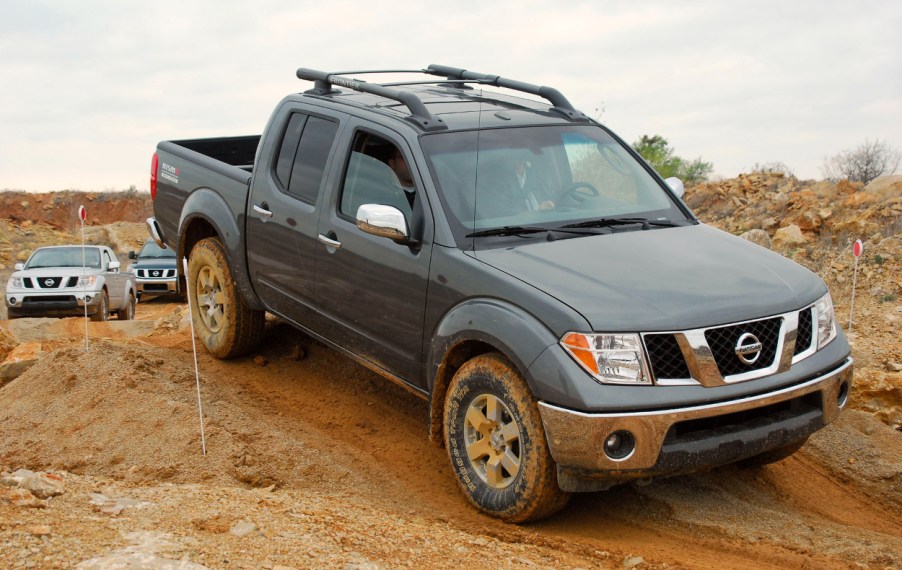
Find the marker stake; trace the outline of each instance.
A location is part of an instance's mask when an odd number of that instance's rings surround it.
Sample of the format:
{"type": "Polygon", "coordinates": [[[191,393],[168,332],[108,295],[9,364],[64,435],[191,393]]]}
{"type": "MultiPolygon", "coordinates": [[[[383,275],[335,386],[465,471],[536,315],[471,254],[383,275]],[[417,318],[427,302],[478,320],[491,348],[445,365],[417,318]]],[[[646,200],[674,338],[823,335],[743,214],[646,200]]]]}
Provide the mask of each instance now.
{"type": "Polygon", "coordinates": [[[186,294],[188,302],[189,314],[189,320],[191,327],[192,346],[193,350],[195,371],[197,391],[197,396],[200,424],[200,428],[202,440],[202,453],[205,457],[206,453],[203,415],[202,410],[202,406],[200,390],[199,371],[195,336],[195,332],[193,324],[193,314],[191,300],[192,296],[190,279],[188,279],[188,265],[187,258],[183,258],[183,265],[186,287],[186,294]]]}
{"type": "Polygon", "coordinates": [[[84,323],[85,321],[85,351],[89,352],[88,314],[87,292],[85,238],[85,230],[86,210],[84,206],[80,204],[78,214],[81,224],[82,255],[83,261],[82,270],[83,298],[85,314],[84,323]]]}
{"type": "Polygon", "coordinates": [[[858,261],[863,249],[863,242],[859,239],[853,245],[854,264],[853,277],[853,281],[850,305],[850,313],[848,329],[850,333],[852,331],[853,315],[855,295],[855,291],[857,283],[857,273],[858,261]]]}

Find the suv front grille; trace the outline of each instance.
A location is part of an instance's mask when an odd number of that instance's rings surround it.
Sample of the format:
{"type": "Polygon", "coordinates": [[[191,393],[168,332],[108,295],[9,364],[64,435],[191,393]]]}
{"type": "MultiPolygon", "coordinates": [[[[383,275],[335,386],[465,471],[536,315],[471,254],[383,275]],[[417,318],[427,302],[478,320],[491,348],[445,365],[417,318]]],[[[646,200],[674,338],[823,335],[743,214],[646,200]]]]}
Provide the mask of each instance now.
{"type": "Polygon", "coordinates": [[[780,327],[782,319],[776,318],[713,329],[705,330],[705,336],[722,376],[730,376],[768,367],[772,365],[777,352],[780,327]],[[736,351],[740,338],[746,334],[751,334],[761,342],[762,348],[756,360],[750,364],[744,362],[737,356],[736,351]]]}
{"type": "Polygon", "coordinates": [[[745,381],[785,371],[792,363],[806,358],[814,353],[814,339],[813,306],[801,310],[754,321],[694,330],[647,333],[642,335],[653,379],[657,384],[715,386],[733,382],[745,381]],[[762,344],[756,359],[754,352],[745,355],[745,359],[753,362],[745,362],[739,353],[739,344],[746,348],[756,340],[762,344]],[[796,337],[795,345],[790,355],[789,341],[796,337]]]}

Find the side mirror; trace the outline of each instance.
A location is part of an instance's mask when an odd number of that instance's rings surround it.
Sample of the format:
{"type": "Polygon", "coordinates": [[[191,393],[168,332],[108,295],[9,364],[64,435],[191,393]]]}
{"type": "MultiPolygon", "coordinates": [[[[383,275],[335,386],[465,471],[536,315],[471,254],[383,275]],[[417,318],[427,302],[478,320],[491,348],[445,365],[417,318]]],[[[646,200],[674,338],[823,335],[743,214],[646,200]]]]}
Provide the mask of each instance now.
{"type": "Polygon", "coordinates": [[[137,259],[137,255],[135,251],[130,251],[128,254],[128,259],[132,260],[137,259]]]}
{"type": "Polygon", "coordinates": [[[363,232],[380,237],[384,237],[405,245],[416,245],[417,241],[409,239],[409,231],[407,221],[403,213],[393,206],[374,204],[364,204],[359,207],[357,214],[357,227],[363,232]]]}
{"type": "Polygon", "coordinates": [[[671,189],[677,196],[677,197],[682,199],[685,193],[685,189],[682,180],[676,177],[670,177],[664,180],[671,189]]]}
{"type": "Polygon", "coordinates": [[[24,263],[15,263],[14,266],[14,270],[16,271],[20,271],[24,269],[24,263]]]}
{"type": "Polygon", "coordinates": [[[110,272],[118,272],[122,264],[118,261],[111,261],[108,267],[110,272]]]}

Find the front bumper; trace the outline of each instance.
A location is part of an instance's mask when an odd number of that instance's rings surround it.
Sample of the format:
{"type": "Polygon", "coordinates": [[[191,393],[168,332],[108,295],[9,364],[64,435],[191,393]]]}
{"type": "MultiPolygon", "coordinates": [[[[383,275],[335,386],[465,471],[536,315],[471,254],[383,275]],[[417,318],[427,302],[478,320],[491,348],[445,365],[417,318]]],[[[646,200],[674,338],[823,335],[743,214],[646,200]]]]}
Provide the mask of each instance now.
{"type": "Polygon", "coordinates": [[[141,294],[145,293],[150,294],[176,294],[178,290],[177,278],[156,279],[146,278],[136,279],[136,289],[137,293],[141,294]]]}
{"type": "Polygon", "coordinates": [[[566,491],[601,490],[628,479],[681,473],[733,462],[800,441],[835,419],[846,404],[852,381],[852,359],[848,358],[833,369],[795,385],[766,393],[707,405],[630,413],[583,413],[540,402],[539,407],[551,453],[558,465],[559,485],[566,491]],[[612,458],[605,451],[605,441],[616,432],[628,432],[633,438],[633,450],[621,458],[612,458]]]}
{"type": "Polygon", "coordinates": [[[6,291],[6,304],[8,316],[12,318],[23,317],[42,317],[83,316],[87,304],[87,315],[93,315],[98,311],[100,306],[101,293],[92,291],[40,293],[28,290],[21,291],[6,291]]]}

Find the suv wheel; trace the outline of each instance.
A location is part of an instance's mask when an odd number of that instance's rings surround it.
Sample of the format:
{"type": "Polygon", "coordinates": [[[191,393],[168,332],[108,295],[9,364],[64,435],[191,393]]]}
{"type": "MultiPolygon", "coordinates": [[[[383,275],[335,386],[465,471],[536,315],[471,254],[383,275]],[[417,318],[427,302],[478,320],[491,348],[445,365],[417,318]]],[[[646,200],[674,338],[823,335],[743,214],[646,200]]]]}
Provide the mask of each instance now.
{"type": "Polygon", "coordinates": [[[523,522],[547,517],[565,507],[570,495],[560,490],[556,478],[556,466],[550,454],[536,402],[521,376],[507,359],[497,352],[474,357],[459,369],[452,380],[444,408],[445,442],[452,468],[462,489],[471,503],[486,513],[509,522],[523,522]]]}
{"type": "Polygon", "coordinates": [[[218,238],[207,238],[198,242],[190,252],[188,274],[190,286],[192,319],[199,338],[210,353],[217,358],[231,358],[246,354],[255,348],[261,337],[264,323],[264,312],[249,309],[230,276],[225,252],[218,238]]]}
{"type": "Polygon", "coordinates": [[[109,305],[108,294],[105,289],[101,292],[101,296],[100,305],[97,311],[90,317],[92,321],[100,322],[109,320],[109,305]]]}
{"type": "Polygon", "coordinates": [[[124,308],[117,311],[117,318],[120,320],[133,320],[135,316],[136,299],[134,295],[129,294],[129,298],[127,303],[124,308]]]}

